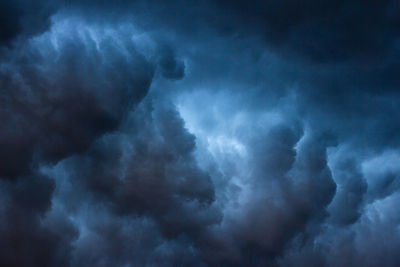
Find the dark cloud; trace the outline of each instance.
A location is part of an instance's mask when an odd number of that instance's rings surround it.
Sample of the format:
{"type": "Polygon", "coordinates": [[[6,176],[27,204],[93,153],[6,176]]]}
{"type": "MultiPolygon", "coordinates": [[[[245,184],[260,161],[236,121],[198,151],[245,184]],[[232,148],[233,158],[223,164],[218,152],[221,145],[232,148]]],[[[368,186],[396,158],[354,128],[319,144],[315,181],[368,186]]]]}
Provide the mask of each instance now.
{"type": "Polygon", "coordinates": [[[84,225],[85,233],[74,251],[73,262],[79,265],[93,265],[106,266],[111,264],[122,265],[126,264],[139,265],[153,264],[162,266],[179,265],[187,265],[202,266],[193,243],[211,225],[217,224],[221,219],[220,211],[213,204],[215,196],[213,185],[209,175],[199,168],[194,158],[193,151],[195,146],[194,137],[183,128],[183,122],[174,108],[162,105],[154,106],[146,100],[130,115],[122,128],[116,133],[105,135],[94,142],[86,153],[66,159],[58,164],[56,170],[52,173],[61,185],[62,175],[66,175],[66,185],[59,187],[55,196],[55,202],[79,221],[77,227],[84,225]],[[89,215],[81,215],[94,212],[95,219],[89,215]]]}
{"type": "MultiPolygon", "coordinates": [[[[1,122],[3,130],[0,140],[3,149],[0,157],[4,163],[2,166],[0,176],[11,178],[27,172],[31,169],[32,160],[54,162],[73,153],[82,151],[87,148],[94,139],[106,132],[116,129],[129,107],[139,102],[147,92],[152,78],[154,66],[145,59],[128,40],[121,40],[122,44],[116,43],[112,36],[103,36],[101,40],[79,37],[78,31],[70,34],[60,33],[60,31],[74,31],[71,27],[77,26],[66,21],[64,26],[31,40],[26,46],[11,51],[7,61],[2,62],[1,81],[2,86],[1,107],[1,122]]],[[[89,27],[85,34],[89,34],[89,27]]]]}
{"type": "Polygon", "coordinates": [[[1,237],[2,247],[1,266],[69,266],[73,240],[77,234],[75,228],[67,218],[55,218],[43,222],[45,214],[51,207],[54,180],[40,174],[39,167],[44,164],[53,164],[66,157],[85,151],[93,141],[105,133],[117,129],[124,117],[147,93],[156,66],[138,52],[133,42],[128,39],[120,39],[118,44],[112,36],[102,35],[91,28],[80,29],[93,36],[82,36],[74,27],[78,25],[67,19],[53,27],[50,31],[37,36],[4,51],[0,74],[1,92],[0,100],[1,104],[0,113],[1,126],[0,143],[2,148],[0,154],[1,163],[0,176],[3,180],[4,202],[1,237]]]}
{"type": "Polygon", "coordinates": [[[168,78],[174,80],[178,80],[183,78],[184,76],[185,66],[183,61],[176,58],[172,49],[168,47],[164,47],[166,48],[162,48],[162,55],[159,61],[160,70],[162,74],[165,78],[168,78]]]}
{"type": "Polygon", "coordinates": [[[50,25],[50,17],[57,9],[58,5],[58,1],[50,1],[40,0],[35,2],[23,0],[18,0],[14,1],[1,1],[0,6],[1,27],[0,36],[0,45],[4,45],[9,46],[13,44],[17,46],[16,39],[25,39],[46,30],[50,25]]]}
{"type": "Polygon", "coordinates": [[[316,1],[312,0],[306,1],[294,1],[290,0],[280,1],[253,1],[249,3],[238,1],[222,1],[221,5],[240,21],[233,27],[246,27],[245,29],[262,35],[271,46],[287,55],[300,55],[317,62],[358,60],[363,61],[378,60],[390,52],[398,35],[397,26],[399,22],[395,14],[398,7],[397,1],[316,1]]]}
{"type": "Polygon", "coordinates": [[[185,232],[196,232],[210,224],[218,221],[218,214],[209,207],[214,199],[214,190],[209,176],[198,168],[192,154],[195,145],[193,137],[182,128],[182,120],[173,109],[165,109],[157,107],[154,109],[141,107],[129,121],[128,129],[122,134],[108,135],[96,142],[86,155],[69,159],[66,164],[66,171],[73,170],[71,179],[75,176],[77,187],[83,187],[108,203],[112,211],[120,215],[136,214],[149,216],[157,219],[163,232],[168,236],[175,236],[185,232]],[[185,220],[181,221],[181,216],[186,216],[185,220]],[[128,152],[125,147],[131,148],[128,152]]]}
{"type": "Polygon", "coordinates": [[[102,1],[28,1],[0,2],[0,266],[386,266],[398,266],[400,261],[395,249],[399,246],[398,217],[400,164],[398,131],[400,127],[398,63],[399,5],[396,1],[224,1],[102,1]]]}
{"type": "Polygon", "coordinates": [[[38,174],[32,174],[20,178],[17,182],[1,181],[2,203],[1,211],[2,217],[0,228],[0,245],[1,249],[0,258],[0,265],[5,266],[68,266],[70,260],[72,248],[72,242],[77,236],[77,232],[71,223],[67,218],[59,218],[44,224],[41,218],[51,205],[51,197],[54,186],[54,182],[48,177],[38,174]]]}

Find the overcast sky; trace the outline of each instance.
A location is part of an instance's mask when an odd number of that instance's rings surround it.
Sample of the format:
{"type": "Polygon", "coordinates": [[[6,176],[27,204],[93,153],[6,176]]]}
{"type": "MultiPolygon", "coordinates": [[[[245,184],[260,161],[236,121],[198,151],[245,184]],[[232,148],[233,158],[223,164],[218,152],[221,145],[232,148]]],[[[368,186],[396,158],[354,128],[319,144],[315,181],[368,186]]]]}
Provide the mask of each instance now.
{"type": "Polygon", "coordinates": [[[103,0],[15,0],[0,2],[0,266],[10,267],[209,266],[400,266],[400,2],[396,0],[255,0],[251,1],[217,0],[192,1],[178,0],[153,1],[103,0]]]}

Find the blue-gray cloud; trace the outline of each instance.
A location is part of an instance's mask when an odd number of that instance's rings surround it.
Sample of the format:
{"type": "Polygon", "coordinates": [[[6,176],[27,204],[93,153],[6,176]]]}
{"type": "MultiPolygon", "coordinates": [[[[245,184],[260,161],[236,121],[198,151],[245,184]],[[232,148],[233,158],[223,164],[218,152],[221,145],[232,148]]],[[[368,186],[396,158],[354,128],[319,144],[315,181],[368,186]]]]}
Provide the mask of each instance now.
{"type": "Polygon", "coordinates": [[[398,213],[400,165],[399,70],[398,3],[394,1],[249,1],[164,1],[37,1],[34,6],[30,1],[1,2],[0,65],[0,266],[366,266],[399,266],[400,260],[396,252],[400,242],[398,213]]]}

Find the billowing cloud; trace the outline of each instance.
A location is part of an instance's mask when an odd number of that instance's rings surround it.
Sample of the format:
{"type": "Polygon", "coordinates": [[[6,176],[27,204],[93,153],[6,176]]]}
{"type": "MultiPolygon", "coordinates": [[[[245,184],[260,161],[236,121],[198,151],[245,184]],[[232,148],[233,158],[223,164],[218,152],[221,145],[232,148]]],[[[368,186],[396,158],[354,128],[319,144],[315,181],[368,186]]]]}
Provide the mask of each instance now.
{"type": "Polygon", "coordinates": [[[400,128],[398,18],[399,4],[395,1],[223,1],[112,1],[19,1],[1,3],[0,65],[0,266],[391,266],[398,266],[400,262],[396,249],[399,245],[400,138],[397,133],[400,128]]]}

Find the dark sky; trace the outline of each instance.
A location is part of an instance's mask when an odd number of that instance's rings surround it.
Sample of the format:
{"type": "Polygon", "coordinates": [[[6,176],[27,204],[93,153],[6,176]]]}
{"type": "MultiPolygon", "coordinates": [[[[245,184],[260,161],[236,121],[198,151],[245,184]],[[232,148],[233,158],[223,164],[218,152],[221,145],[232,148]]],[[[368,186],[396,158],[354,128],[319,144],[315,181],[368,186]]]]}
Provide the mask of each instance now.
{"type": "Polygon", "coordinates": [[[212,266],[400,266],[400,2],[396,0],[255,0],[251,1],[219,0],[190,1],[178,0],[155,1],[100,0],[0,0],[0,266],[9,267],[212,266]]]}

